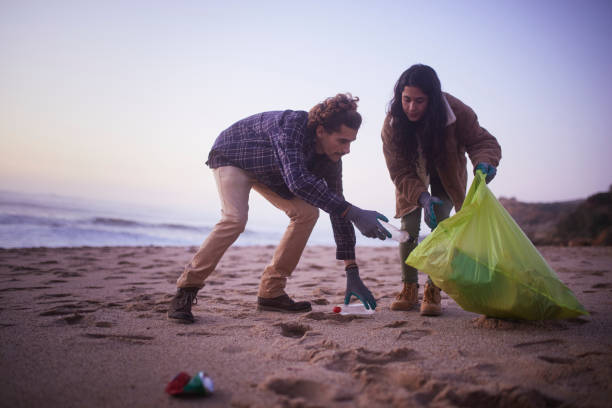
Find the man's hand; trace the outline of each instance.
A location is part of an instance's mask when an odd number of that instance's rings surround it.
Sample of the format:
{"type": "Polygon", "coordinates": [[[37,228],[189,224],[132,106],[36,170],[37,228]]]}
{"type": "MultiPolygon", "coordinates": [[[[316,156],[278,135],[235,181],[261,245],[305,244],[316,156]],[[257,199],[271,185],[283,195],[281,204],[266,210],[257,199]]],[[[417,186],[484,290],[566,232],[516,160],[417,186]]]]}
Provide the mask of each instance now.
{"type": "Polygon", "coordinates": [[[364,284],[360,278],[358,267],[355,263],[346,267],[347,284],[344,304],[348,305],[352,295],[356,296],[364,304],[365,308],[374,310],[376,307],[376,301],[368,288],[364,284]]]}
{"type": "Polygon", "coordinates": [[[424,218],[427,225],[433,230],[437,225],[437,221],[433,206],[436,205],[440,205],[444,202],[436,197],[431,195],[427,192],[422,192],[418,200],[420,204],[424,210],[424,218]]]}
{"type": "Polygon", "coordinates": [[[480,162],[482,163],[478,163],[474,170],[475,174],[477,170],[481,170],[486,177],[485,180],[486,184],[490,184],[489,183],[495,176],[497,171],[495,166],[485,162],[480,162]]]}
{"type": "Polygon", "coordinates": [[[378,221],[378,219],[388,222],[388,219],[383,215],[375,211],[363,210],[353,205],[351,205],[347,211],[345,217],[346,218],[354,223],[354,224],[364,236],[371,238],[378,238],[384,241],[388,236],[390,239],[391,235],[378,221]]]}

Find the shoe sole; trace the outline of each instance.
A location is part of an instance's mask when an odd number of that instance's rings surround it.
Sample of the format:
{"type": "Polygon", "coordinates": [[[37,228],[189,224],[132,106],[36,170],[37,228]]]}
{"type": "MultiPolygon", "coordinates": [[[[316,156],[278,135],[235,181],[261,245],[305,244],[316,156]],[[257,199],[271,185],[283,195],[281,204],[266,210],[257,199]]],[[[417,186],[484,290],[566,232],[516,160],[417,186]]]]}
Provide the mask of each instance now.
{"type": "Polygon", "coordinates": [[[258,311],[269,311],[285,313],[304,313],[312,311],[311,307],[304,309],[294,310],[290,310],[276,307],[272,306],[258,305],[257,308],[258,311]]]}
{"type": "Polygon", "coordinates": [[[420,311],[420,315],[423,316],[440,316],[442,313],[442,311],[420,311]]]}

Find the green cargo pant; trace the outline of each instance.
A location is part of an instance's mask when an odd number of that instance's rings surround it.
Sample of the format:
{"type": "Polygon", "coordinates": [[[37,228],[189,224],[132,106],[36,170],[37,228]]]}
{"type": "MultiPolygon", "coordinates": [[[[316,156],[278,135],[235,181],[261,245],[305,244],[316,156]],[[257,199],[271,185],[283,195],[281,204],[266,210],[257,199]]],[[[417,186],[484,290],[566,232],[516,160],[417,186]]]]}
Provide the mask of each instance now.
{"type": "MultiPolygon", "coordinates": [[[[419,207],[410,213],[403,216],[401,220],[401,229],[407,231],[410,236],[409,240],[400,244],[399,248],[400,252],[402,273],[402,281],[406,283],[418,283],[418,274],[416,269],[406,264],[405,260],[418,244],[418,238],[420,230],[422,209],[419,207]]],[[[436,174],[431,176],[431,195],[437,197],[444,202],[440,205],[434,205],[434,211],[438,223],[449,217],[451,211],[453,207],[453,203],[444,189],[436,174]]]]}

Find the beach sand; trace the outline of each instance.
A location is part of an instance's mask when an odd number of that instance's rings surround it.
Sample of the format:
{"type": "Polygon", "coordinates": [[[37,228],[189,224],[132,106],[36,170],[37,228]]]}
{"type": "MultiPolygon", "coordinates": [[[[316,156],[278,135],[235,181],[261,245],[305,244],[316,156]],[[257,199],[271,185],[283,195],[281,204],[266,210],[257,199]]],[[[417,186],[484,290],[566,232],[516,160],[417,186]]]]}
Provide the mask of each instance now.
{"type": "Polygon", "coordinates": [[[538,249],[591,315],[563,321],[523,322],[489,319],[463,310],[443,293],[443,316],[422,318],[417,311],[391,312],[389,305],[400,288],[400,261],[396,247],[358,247],[357,252],[361,275],[380,303],[374,315],[359,317],[332,314],[333,306],[343,301],[345,280],[343,268],[332,247],[308,247],[286,288],[293,299],[313,301],[313,312],[299,315],[256,311],[256,295],[260,274],[271,257],[274,247],[231,247],[199,295],[193,310],[197,320],[193,325],[176,324],[166,319],[167,304],[174,293],[176,279],[197,248],[193,247],[140,247],[0,249],[0,407],[157,407],[161,406],[256,407],[382,407],[433,406],[610,407],[612,395],[612,248],[543,247],[538,249]],[[192,375],[203,369],[215,382],[215,395],[202,398],[174,398],[163,392],[166,385],[181,370],[192,375]]]}

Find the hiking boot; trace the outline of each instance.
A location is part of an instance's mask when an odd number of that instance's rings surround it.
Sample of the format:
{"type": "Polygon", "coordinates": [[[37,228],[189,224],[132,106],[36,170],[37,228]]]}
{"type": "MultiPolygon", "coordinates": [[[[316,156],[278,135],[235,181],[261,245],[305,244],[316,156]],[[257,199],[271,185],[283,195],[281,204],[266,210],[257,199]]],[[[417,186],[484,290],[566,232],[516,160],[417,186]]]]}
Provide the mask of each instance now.
{"type": "Polygon", "coordinates": [[[264,298],[258,297],[258,305],[257,309],[261,310],[282,312],[293,313],[299,313],[308,312],[312,310],[310,302],[304,301],[296,302],[291,299],[286,293],[282,295],[274,298],[264,298]]]}
{"type": "Polygon", "coordinates": [[[423,316],[437,316],[442,313],[441,304],[441,298],[440,289],[432,283],[427,282],[425,286],[423,298],[420,309],[420,314],[423,316]]]}
{"type": "Polygon", "coordinates": [[[168,318],[183,323],[194,323],[194,317],[191,311],[192,304],[197,304],[197,293],[200,288],[192,287],[187,288],[178,288],[176,294],[171,300],[169,309],[167,313],[168,318]]]}
{"type": "Polygon", "coordinates": [[[419,286],[418,283],[410,283],[404,282],[402,291],[396,296],[396,300],[390,305],[390,309],[394,311],[408,311],[412,309],[418,302],[418,290],[419,286]]]}

